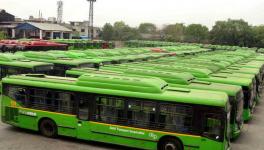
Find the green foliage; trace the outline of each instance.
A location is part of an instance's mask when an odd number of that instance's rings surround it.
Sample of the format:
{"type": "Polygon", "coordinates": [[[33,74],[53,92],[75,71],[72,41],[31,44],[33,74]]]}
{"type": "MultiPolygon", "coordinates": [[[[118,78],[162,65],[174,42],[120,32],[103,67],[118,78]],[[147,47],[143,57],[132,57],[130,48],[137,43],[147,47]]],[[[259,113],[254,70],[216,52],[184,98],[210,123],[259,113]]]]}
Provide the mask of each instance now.
{"type": "Polygon", "coordinates": [[[207,27],[200,24],[192,24],[188,26],[187,25],[185,32],[185,40],[186,42],[197,43],[202,43],[207,41],[209,36],[209,29],[207,27]]]}
{"type": "Polygon", "coordinates": [[[141,33],[154,34],[157,30],[157,28],[155,24],[149,23],[141,23],[139,26],[138,31],[141,33]]]}
{"type": "Polygon", "coordinates": [[[109,41],[113,39],[114,35],[114,29],[112,25],[108,23],[106,23],[103,28],[102,31],[102,39],[106,41],[109,41]]]}
{"type": "Polygon", "coordinates": [[[184,40],[184,34],[186,26],[185,28],[184,24],[181,24],[177,23],[175,24],[168,25],[163,29],[164,39],[164,40],[168,41],[177,42],[183,42],[184,40]]]}
{"type": "Polygon", "coordinates": [[[229,19],[228,21],[217,21],[210,33],[211,41],[214,44],[236,45],[239,46],[251,46],[254,41],[253,33],[252,29],[249,25],[248,23],[243,20],[233,20],[229,19]]]}
{"type": "Polygon", "coordinates": [[[263,49],[264,45],[264,26],[262,25],[260,26],[256,26],[252,27],[253,32],[254,36],[254,45],[252,46],[257,47],[262,47],[263,49]]]}
{"type": "Polygon", "coordinates": [[[199,24],[191,24],[187,26],[181,23],[170,24],[161,29],[157,29],[156,25],[151,23],[141,23],[138,28],[133,28],[126,24],[125,22],[121,21],[116,22],[112,25],[108,23],[104,25],[101,36],[103,40],[109,41],[110,40],[124,41],[129,40],[145,39],[152,40],[153,37],[159,37],[154,40],[160,39],[165,41],[176,42],[206,43],[216,44],[223,45],[244,46],[251,47],[264,47],[264,26],[250,26],[246,21],[242,20],[235,20],[229,19],[225,21],[217,21],[210,32],[206,26],[199,24]]]}
{"type": "Polygon", "coordinates": [[[0,31],[0,40],[5,39],[7,38],[4,32],[2,31],[0,31]]]}
{"type": "Polygon", "coordinates": [[[139,35],[138,30],[135,28],[130,27],[127,25],[122,21],[117,21],[119,22],[115,22],[113,28],[114,26],[114,38],[112,39],[117,40],[123,41],[125,40],[129,40],[138,39],[139,35]]]}

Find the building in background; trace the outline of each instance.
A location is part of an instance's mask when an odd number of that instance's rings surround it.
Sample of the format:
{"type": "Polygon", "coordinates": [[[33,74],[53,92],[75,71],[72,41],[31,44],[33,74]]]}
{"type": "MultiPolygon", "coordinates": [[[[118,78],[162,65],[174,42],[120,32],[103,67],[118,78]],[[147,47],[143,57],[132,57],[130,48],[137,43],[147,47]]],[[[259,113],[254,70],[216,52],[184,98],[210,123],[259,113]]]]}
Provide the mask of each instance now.
{"type": "Polygon", "coordinates": [[[15,29],[16,31],[15,38],[30,38],[49,39],[59,39],[57,38],[64,39],[71,39],[72,37],[72,30],[65,27],[61,25],[57,24],[47,23],[29,22],[25,22],[18,25],[15,29]]]}
{"type": "Polygon", "coordinates": [[[21,22],[17,21],[16,23],[15,19],[15,16],[7,12],[3,9],[0,9],[0,31],[4,32],[4,33],[7,37],[11,38],[15,36],[15,27],[21,22]]]}
{"type": "Polygon", "coordinates": [[[0,9],[0,22],[6,22],[15,21],[15,16],[9,13],[7,13],[4,9],[0,9]]]}
{"type": "Polygon", "coordinates": [[[48,17],[48,18],[47,22],[52,23],[57,23],[57,21],[56,17],[48,17]]]}
{"type": "MultiPolygon", "coordinates": [[[[66,27],[67,25],[67,27],[72,29],[73,33],[73,37],[76,38],[81,38],[85,39],[89,38],[90,40],[90,37],[88,37],[88,31],[89,33],[88,28],[89,22],[87,21],[79,22],[81,21],[71,21],[70,24],[65,24],[66,27]]],[[[94,27],[93,32],[94,32],[93,36],[94,36],[93,38],[95,39],[99,39],[99,36],[101,31],[99,27],[94,27]]]]}

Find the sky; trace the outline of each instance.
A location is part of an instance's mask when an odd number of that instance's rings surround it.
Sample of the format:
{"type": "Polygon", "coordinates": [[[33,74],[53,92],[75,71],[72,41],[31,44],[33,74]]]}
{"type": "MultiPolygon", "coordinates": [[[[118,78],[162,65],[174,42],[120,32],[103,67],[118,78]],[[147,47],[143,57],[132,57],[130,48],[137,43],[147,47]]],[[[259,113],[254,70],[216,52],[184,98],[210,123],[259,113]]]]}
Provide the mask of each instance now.
{"type": "MultiPolygon", "coordinates": [[[[178,23],[190,24],[195,23],[199,23],[207,26],[211,28],[216,20],[227,20],[228,18],[237,19],[243,19],[253,25],[257,25],[264,24],[264,0],[133,0],[98,0],[94,5],[94,24],[100,27],[107,23],[113,23],[116,21],[123,21],[131,26],[136,27],[143,22],[150,22],[156,24],[159,28],[167,24],[178,23]]],[[[37,17],[39,10],[41,10],[44,18],[52,17],[56,17],[57,11],[56,0],[0,0],[0,9],[4,9],[8,12],[20,18],[26,19],[31,15],[37,17]]],[[[85,0],[63,0],[64,4],[63,21],[67,22],[70,21],[79,21],[88,20],[89,8],[89,3],[85,0]]]]}

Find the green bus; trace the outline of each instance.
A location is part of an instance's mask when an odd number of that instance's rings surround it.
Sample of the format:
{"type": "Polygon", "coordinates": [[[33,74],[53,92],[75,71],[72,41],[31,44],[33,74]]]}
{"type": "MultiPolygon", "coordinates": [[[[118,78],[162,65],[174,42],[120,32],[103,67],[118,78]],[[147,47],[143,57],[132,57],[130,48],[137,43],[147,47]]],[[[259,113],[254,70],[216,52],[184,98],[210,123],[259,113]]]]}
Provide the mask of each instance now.
{"type": "Polygon", "coordinates": [[[104,74],[119,74],[129,76],[134,76],[153,77],[157,77],[165,81],[169,84],[169,88],[173,87],[180,88],[194,89],[210,91],[215,91],[224,92],[228,95],[231,106],[230,129],[231,127],[230,138],[234,139],[238,138],[243,128],[243,108],[244,100],[242,88],[239,86],[224,84],[210,82],[200,81],[199,80],[194,78],[191,74],[187,73],[175,73],[160,71],[147,70],[131,68],[125,69],[124,68],[119,70],[111,71],[106,70],[102,69],[98,70],[90,68],[84,68],[80,69],[78,68],[74,68],[66,71],[66,76],[69,77],[78,77],[82,75],[87,73],[104,74]]]}
{"type": "Polygon", "coordinates": [[[62,54],[53,54],[45,52],[17,52],[16,55],[24,56],[26,59],[34,61],[51,63],[54,64],[54,68],[52,73],[49,75],[61,76],[65,76],[65,71],[72,68],[84,68],[89,67],[93,68],[96,67],[95,63],[96,62],[85,59],[73,59],[66,56],[62,54]]]}
{"type": "Polygon", "coordinates": [[[1,54],[0,55],[0,79],[1,79],[9,75],[25,74],[29,73],[44,74],[49,74],[53,71],[54,65],[51,63],[39,62],[33,61],[26,59],[23,57],[17,56],[13,54],[7,53],[3,53],[1,54]]]}
{"type": "Polygon", "coordinates": [[[112,75],[85,74],[77,78],[69,78],[40,75],[26,75],[10,76],[3,79],[2,111],[1,116],[3,122],[18,127],[41,132],[44,136],[53,137],[60,135],[81,139],[108,143],[143,149],[173,150],[196,149],[205,149],[226,150],[230,149],[229,134],[230,106],[227,95],[221,92],[217,92],[178,88],[167,89],[168,84],[163,80],[156,78],[128,77],[124,76],[112,75]]]}
{"type": "Polygon", "coordinates": [[[256,90],[256,86],[254,80],[246,78],[231,77],[225,76],[215,75],[211,75],[212,73],[210,70],[206,69],[200,69],[184,67],[178,67],[166,65],[155,65],[144,63],[140,65],[137,63],[134,63],[126,65],[122,64],[120,65],[104,66],[103,69],[112,70],[116,69],[117,71],[121,68],[125,69],[130,68],[139,68],[148,70],[152,70],[155,69],[155,70],[168,72],[179,73],[187,72],[190,73],[198,79],[198,80],[203,81],[217,83],[234,85],[241,86],[243,90],[244,98],[244,108],[243,117],[245,121],[249,121],[252,117],[252,114],[254,110],[256,102],[256,99],[255,99],[257,95],[256,90]]]}

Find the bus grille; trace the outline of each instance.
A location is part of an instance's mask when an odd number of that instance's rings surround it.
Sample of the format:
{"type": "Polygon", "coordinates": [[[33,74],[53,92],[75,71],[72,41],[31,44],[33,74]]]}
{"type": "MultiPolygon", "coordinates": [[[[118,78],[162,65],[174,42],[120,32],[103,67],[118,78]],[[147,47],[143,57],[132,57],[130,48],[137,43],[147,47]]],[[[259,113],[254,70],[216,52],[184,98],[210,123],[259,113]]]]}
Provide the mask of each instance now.
{"type": "Polygon", "coordinates": [[[12,122],[18,122],[17,118],[18,114],[18,109],[17,108],[5,107],[5,114],[4,118],[6,118],[3,120],[7,121],[12,122]]]}

